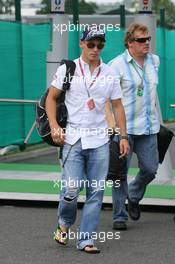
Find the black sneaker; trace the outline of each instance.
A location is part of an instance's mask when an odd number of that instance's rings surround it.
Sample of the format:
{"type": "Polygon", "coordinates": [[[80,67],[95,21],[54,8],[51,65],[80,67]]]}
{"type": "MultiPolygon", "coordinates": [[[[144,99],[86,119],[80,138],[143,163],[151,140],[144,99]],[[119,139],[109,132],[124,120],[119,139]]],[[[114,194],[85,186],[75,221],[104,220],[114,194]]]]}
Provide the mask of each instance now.
{"type": "Polygon", "coordinates": [[[113,224],[113,229],[116,230],[127,230],[127,224],[124,222],[115,221],[113,224]]]}
{"type": "Polygon", "coordinates": [[[132,202],[128,197],[128,213],[131,219],[136,221],[137,220],[140,218],[140,210],[139,203],[136,203],[132,202]]]}

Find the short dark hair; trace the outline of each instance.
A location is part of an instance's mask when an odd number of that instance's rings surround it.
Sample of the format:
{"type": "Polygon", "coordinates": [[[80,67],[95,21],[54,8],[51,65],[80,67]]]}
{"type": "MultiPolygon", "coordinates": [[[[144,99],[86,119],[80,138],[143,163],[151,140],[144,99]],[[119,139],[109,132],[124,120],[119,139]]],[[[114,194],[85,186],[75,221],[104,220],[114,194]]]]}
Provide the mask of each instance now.
{"type": "Polygon", "coordinates": [[[147,26],[143,24],[137,23],[132,23],[128,28],[126,33],[125,36],[124,43],[126,48],[128,48],[128,42],[133,42],[134,37],[134,33],[137,31],[141,31],[141,32],[145,33],[149,32],[149,30],[147,26]]]}

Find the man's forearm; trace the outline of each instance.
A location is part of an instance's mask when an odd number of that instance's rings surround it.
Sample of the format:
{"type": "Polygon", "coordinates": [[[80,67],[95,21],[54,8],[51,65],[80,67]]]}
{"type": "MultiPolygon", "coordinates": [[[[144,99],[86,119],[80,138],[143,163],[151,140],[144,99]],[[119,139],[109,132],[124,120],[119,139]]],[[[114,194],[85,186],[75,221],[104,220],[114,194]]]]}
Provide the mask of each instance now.
{"type": "Polygon", "coordinates": [[[58,126],[56,118],[56,102],[53,98],[49,98],[49,96],[46,100],[46,111],[49,122],[51,129],[52,127],[56,127],[58,126]]]}
{"type": "Polygon", "coordinates": [[[49,92],[46,99],[46,111],[49,122],[50,127],[53,128],[58,128],[59,126],[56,119],[56,103],[57,97],[61,94],[61,90],[59,90],[53,87],[50,87],[49,92]]]}
{"type": "Polygon", "coordinates": [[[51,98],[48,96],[47,95],[46,102],[46,111],[50,126],[56,123],[56,101],[52,98],[51,98]]]}
{"type": "Polygon", "coordinates": [[[121,136],[125,136],[127,134],[126,129],[126,119],[124,109],[122,105],[119,107],[113,107],[114,118],[115,118],[116,123],[120,129],[120,131],[119,131],[121,136]]]}
{"type": "Polygon", "coordinates": [[[62,91],[58,91],[58,89],[54,88],[50,88],[48,95],[46,99],[46,111],[49,122],[49,123],[51,130],[51,136],[54,142],[57,144],[63,145],[65,142],[65,136],[64,132],[57,122],[56,115],[56,104],[57,98],[61,92],[62,91]]]}

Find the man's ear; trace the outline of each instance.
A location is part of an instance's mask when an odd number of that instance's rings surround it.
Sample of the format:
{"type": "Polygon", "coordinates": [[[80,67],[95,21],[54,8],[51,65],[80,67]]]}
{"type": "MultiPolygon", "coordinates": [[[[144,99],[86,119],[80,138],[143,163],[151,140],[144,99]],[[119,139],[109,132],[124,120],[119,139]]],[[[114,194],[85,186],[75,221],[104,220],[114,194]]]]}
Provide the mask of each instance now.
{"type": "Polygon", "coordinates": [[[132,42],[131,40],[127,42],[128,47],[130,47],[133,42],[133,40],[132,42]]]}
{"type": "Polygon", "coordinates": [[[81,49],[83,47],[84,41],[80,41],[79,45],[81,49]]]}

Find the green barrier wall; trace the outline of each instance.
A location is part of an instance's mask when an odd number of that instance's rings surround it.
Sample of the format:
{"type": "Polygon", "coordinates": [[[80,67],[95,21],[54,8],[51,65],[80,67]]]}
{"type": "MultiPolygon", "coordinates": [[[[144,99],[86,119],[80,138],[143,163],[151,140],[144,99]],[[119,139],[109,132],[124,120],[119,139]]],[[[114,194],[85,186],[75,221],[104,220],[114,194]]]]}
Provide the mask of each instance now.
{"type": "Polygon", "coordinates": [[[159,98],[162,114],[164,120],[168,121],[175,120],[175,109],[168,106],[171,104],[175,104],[175,51],[174,47],[175,41],[175,31],[170,31],[163,29],[158,28],[156,32],[156,42],[157,54],[159,55],[160,59],[159,79],[159,83],[158,90],[159,98]]]}
{"type": "MultiPolygon", "coordinates": [[[[50,36],[50,24],[38,25],[21,25],[17,23],[0,22],[0,98],[28,99],[35,100],[39,98],[41,94],[45,90],[46,82],[46,51],[49,50],[50,36]]],[[[14,143],[22,143],[34,121],[34,105],[26,106],[19,104],[14,104],[0,103],[0,146],[3,146],[14,143]]],[[[38,142],[40,139],[35,130],[29,142],[32,143],[38,142]]]]}
{"type": "MultiPolygon", "coordinates": [[[[30,25],[7,22],[0,22],[0,98],[29,99],[37,100],[46,88],[46,54],[50,47],[51,35],[51,24],[30,25]]],[[[175,103],[175,90],[174,86],[175,82],[175,55],[174,51],[175,35],[175,31],[169,31],[162,29],[157,29],[156,37],[157,49],[157,53],[160,57],[161,64],[159,74],[159,84],[158,91],[160,103],[164,120],[175,120],[175,110],[169,108],[170,103],[175,103]]],[[[4,146],[15,143],[19,144],[23,142],[35,118],[34,106],[0,103],[0,146],[4,146]]],[[[120,31],[107,32],[106,40],[106,45],[102,53],[103,61],[106,63],[119,54],[124,50],[123,42],[124,32],[120,31]]],[[[69,59],[75,59],[81,50],[77,50],[78,40],[78,35],[73,32],[69,32],[69,59]]],[[[28,143],[35,143],[41,141],[35,130],[28,143]]]]}

